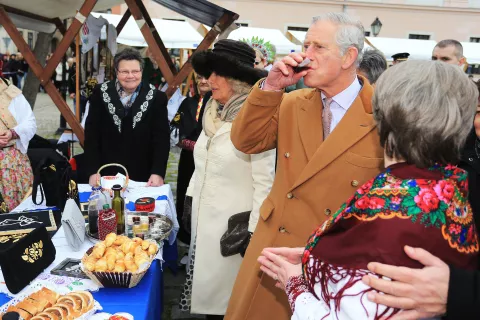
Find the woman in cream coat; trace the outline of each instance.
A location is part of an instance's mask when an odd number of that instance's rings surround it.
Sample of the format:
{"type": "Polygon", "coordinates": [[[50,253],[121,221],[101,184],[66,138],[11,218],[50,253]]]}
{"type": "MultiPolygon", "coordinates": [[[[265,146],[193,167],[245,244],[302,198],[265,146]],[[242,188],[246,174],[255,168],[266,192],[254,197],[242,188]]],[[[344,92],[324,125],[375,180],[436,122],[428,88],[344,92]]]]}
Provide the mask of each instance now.
{"type": "Polygon", "coordinates": [[[273,182],[275,166],[275,150],[256,155],[249,155],[236,150],[231,141],[230,134],[233,120],[240,109],[252,85],[266,73],[254,68],[255,54],[254,50],[244,43],[231,40],[222,40],[217,42],[212,52],[200,52],[195,55],[192,62],[196,72],[207,77],[212,88],[212,97],[207,103],[203,117],[203,130],[194,148],[195,171],[186,194],[192,197],[192,235],[189,255],[190,263],[187,267],[187,279],[181,301],[181,308],[185,311],[190,308],[191,313],[207,315],[207,319],[223,318],[242,259],[240,254],[227,257],[222,256],[220,250],[220,239],[227,230],[228,219],[233,215],[251,210],[248,231],[253,233],[259,217],[259,209],[270,190],[273,182]]]}

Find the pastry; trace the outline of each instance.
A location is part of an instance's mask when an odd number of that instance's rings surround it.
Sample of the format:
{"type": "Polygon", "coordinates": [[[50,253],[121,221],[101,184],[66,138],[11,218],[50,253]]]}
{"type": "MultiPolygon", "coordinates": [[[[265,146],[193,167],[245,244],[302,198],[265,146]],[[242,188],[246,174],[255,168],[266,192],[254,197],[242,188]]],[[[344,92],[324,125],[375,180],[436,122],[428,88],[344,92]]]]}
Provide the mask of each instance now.
{"type": "Polygon", "coordinates": [[[37,307],[26,299],[16,304],[16,307],[26,311],[33,316],[34,315],[35,315],[40,312],[39,311],[37,307]]]}
{"type": "Polygon", "coordinates": [[[69,317],[73,319],[73,314],[74,316],[75,312],[72,306],[68,304],[60,302],[61,303],[57,303],[55,306],[62,309],[67,313],[67,317],[69,317]]]}
{"type": "Polygon", "coordinates": [[[151,255],[155,254],[157,252],[158,248],[157,244],[153,243],[150,243],[150,245],[148,249],[148,254],[151,255]]]}
{"type": "Polygon", "coordinates": [[[59,297],[59,294],[47,288],[43,287],[38,293],[40,294],[40,300],[44,299],[48,300],[51,304],[52,305],[54,305],[59,297]]]}
{"type": "Polygon", "coordinates": [[[73,292],[66,295],[69,296],[70,296],[76,299],[80,302],[81,306],[81,310],[82,314],[87,312],[88,311],[90,306],[89,303],[89,297],[85,295],[80,292],[73,292]]]}
{"type": "Polygon", "coordinates": [[[125,256],[126,255],[122,252],[124,251],[118,250],[116,253],[116,258],[117,262],[119,260],[123,260],[125,256]]]}
{"type": "Polygon", "coordinates": [[[84,264],[85,268],[89,271],[94,271],[96,262],[99,261],[96,258],[91,255],[86,258],[84,264]]]}
{"type": "Polygon", "coordinates": [[[138,270],[138,268],[134,261],[133,255],[132,253],[128,253],[125,257],[124,262],[126,269],[131,272],[134,272],[138,270]]]}
{"type": "Polygon", "coordinates": [[[29,320],[49,320],[49,318],[42,316],[37,315],[32,318],[29,320]]]}
{"type": "Polygon", "coordinates": [[[119,246],[120,246],[129,238],[125,236],[117,236],[115,242],[114,240],[114,245],[119,246]]]}
{"type": "Polygon", "coordinates": [[[106,248],[105,244],[102,242],[100,242],[95,245],[91,255],[96,258],[98,259],[102,258],[105,252],[106,248]]]}
{"type": "Polygon", "coordinates": [[[140,245],[136,247],[134,253],[134,255],[142,254],[146,254],[147,253],[143,250],[141,245],[140,245]]]}
{"type": "Polygon", "coordinates": [[[141,244],[144,240],[138,237],[136,237],[131,240],[134,241],[136,243],[141,244]]]}
{"type": "Polygon", "coordinates": [[[87,311],[93,309],[94,305],[94,299],[91,293],[87,291],[79,291],[75,293],[82,295],[86,298],[87,306],[87,311]]]}
{"type": "Polygon", "coordinates": [[[117,260],[115,264],[115,266],[113,271],[116,272],[125,272],[126,268],[124,261],[125,260],[117,260]]]}
{"type": "Polygon", "coordinates": [[[31,295],[25,299],[32,304],[37,308],[38,312],[41,312],[46,308],[50,307],[52,305],[46,300],[37,300],[31,297],[33,296],[31,295]]]}
{"type": "Polygon", "coordinates": [[[10,311],[17,312],[23,319],[27,320],[30,320],[32,317],[32,315],[26,311],[25,311],[14,306],[11,306],[5,311],[10,312],[10,311]]]}
{"type": "Polygon", "coordinates": [[[116,258],[116,253],[114,252],[110,252],[104,256],[107,262],[107,268],[110,272],[111,271],[114,269],[116,258]]]}
{"type": "Polygon", "coordinates": [[[104,241],[106,247],[110,247],[115,241],[117,237],[118,236],[114,233],[111,233],[107,235],[104,241]]]}
{"type": "Polygon", "coordinates": [[[140,268],[144,263],[148,263],[150,260],[147,254],[142,251],[143,253],[144,254],[139,254],[135,255],[134,260],[135,264],[140,268]]]}
{"type": "Polygon", "coordinates": [[[134,242],[129,252],[133,253],[134,255],[135,253],[136,248],[140,246],[141,249],[141,243],[135,242],[134,242]]]}
{"type": "Polygon", "coordinates": [[[107,262],[106,258],[100,258],[95,264],[95,272],[104,272],[108,270],[107,262]]]}
{"type": "Polygon", "coordinates": [[[66,310],[62,308],[55,306],[45,309],[44,313],[53,314],[57,316],[61,319],[65,319],[70,315],[68,315],[66,310]]]}
{"type": "Polygon", "coordinates": [[[142,250],[147,250],[149,247],[151,243],[150,241],[144,240],[141,244],[142,250]]]}
{"type": "Polygon", "coordinates": [[[63,303],[67,304],[71,306],[73,310],[73,317],[78,317],[81,313],[81,303],[78,299],[71,296],[66,295],[61,297],[58,300],[59,303],[63,303]]]}
{"type": "Polygon", "coordinates": [[[44,319],[53,320],[64,320],[62,319],[56,315],[52,313],[43,312],[36,315],[39,316],[46,318],[44,319]]]}
{"type": "Polygon", "coordinates": [[[121,249],[125,254],[129,253],[133,246],[134,246],[135,242],[131,241],[132,240],[128,240],[126,241],[122,244],[121,249]]]}

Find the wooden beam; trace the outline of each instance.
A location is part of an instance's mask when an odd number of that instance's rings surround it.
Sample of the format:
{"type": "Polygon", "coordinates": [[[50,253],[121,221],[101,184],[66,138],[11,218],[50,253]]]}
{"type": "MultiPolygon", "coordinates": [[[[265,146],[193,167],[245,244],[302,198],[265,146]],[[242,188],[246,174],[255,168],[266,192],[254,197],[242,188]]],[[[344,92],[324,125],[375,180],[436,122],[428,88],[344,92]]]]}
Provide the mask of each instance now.
{"type": "MultiPolygon", "coordinates": [[[[233,16],[228,13],[224,13],[214,26],[210,30],[202,41],[199,45],[196,50],[199,51],[207,50],[211,45],[220,33],[229,27],[234,21],[238,19],[238,14],[233,15],[233,16]]],[[[175,77],[171,84],[169,82],[169,86],[166,92],[168,98],[170,98],[183,81],[190,73],[192,70],[191,60],[192,56],[190,56],[188,60],[182,67],[179,72],[175,77]]]]}
{"type": "Polygon", "coordinates": [[[155,28],[152,21],[141,0],[124,0],[136,21],[139,26],[144,38],[148,45],[153,57],[156,61],[161,71],[163,76],[170,85],[174,78],[176,71],[169,54],[155,28]]]}
{"type": "MultiPolygon", "coordinates": [[[[63,37],[53,55],[49,60],[42,76],[40,79],[42,85],[50,79],[54,71],[62,59],[65,53],[83,24],[78,19],[74,18],[70,26],[63,37]]],[[[86,19],[94,7],[98,0],[86,0],[78,12],[86,19]]]]}
{"type": "Polygon", "coordinates": [[[11,6],[2,5],[2,6],[5,10],[7,12],[15,14],[29,18],[45,22],[55,24],[55,23],[52,18],[48,18],[41,16],[28,12],[18,9],[10,7],[11,6]]]}
{"type": "Polygon", "coordinates": [[[131,16],[130,8],[129,10],[127,7],[127,9],[119,23],[116,27],[117,35],[118,36],[121,32],[123,29],[123,28],[128,21],[131,16]]]}
{"type": "MultiPolygon", "coordinates": [[[[0,21],[4,28],[26,60],[30,68],[40,80],[45,71],[42,66],[38,61],[28,45],[23,38],[11,20],[3,7],[0,7],[0,21]]],[[[75,116],[67,104],[49,78],[42,83],[45,89],[76,135],[79,140],[81,145],[83,146],[84,138],[84,131],[79,122],[75,118],[75,116]]]]}
{"type": "MultiPolygon", "coordinates": [[[[53,19],[53,20],[57,28],[62,35],[63,36],[65,36],[67,30],[65,25],[64,25],[63,21],[58,18],[53,19]]],[[[70,47],[73,53],[74,52],[76,51],[75,43],[71,43],[70,46],[70,47]]]]}

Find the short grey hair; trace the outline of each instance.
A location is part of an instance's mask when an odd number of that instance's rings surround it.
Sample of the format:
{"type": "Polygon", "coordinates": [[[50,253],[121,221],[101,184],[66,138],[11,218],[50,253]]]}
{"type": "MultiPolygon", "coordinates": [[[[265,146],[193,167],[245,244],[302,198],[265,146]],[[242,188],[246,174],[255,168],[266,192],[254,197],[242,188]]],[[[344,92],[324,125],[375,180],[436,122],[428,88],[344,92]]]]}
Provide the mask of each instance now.
{"type": "Polygon", "coordinates": [[[467,137],[471,129],[479,93],[474,83],[456,66],[437,61],[406,61],[384,72],[378,79],[373,99],[373,113],[378,125],[381,144],[385,147],[386,156],[402,159],[420,168],[429,167],[436,163],[445,164],[456,163],[459,159],[467,137]]]}
{"type": "Polygon", "coordinates": [[[136,60],[139,62],[141,70],[145,69],[144,68],[144,61],[139,51],[135,49],[131,48],[126,48],[114,55],[114,66],[116,71],[118,71],[118,69],[120,61],[125,60],[136,60]]]}
{"type": "Polygon", "coordinates": [[[455,49],[455,55],[459,60],[463,58],[463,48],[462,44],[458,41],[453,39],[445,39],[447,40],[443,40],[437,43],[435,47],[444,48],[451,46],[453,46],[455,49]]]}
{"type": "Polygon", "coordinates": [[[360,62],[359,69],[367,78],[371,84],[375,84],[375,83],[380,76],[387,68],[387,61],[383,53],[378,50],[374,49],[364,50],[362,61],[360,62]]]}
{"type": "Polygon", "coordinates": [[[352,18],[348,15],[344,13],[331,12],[320,15],[313,18],[312,23],[313,24],[320,21],[327,21],[331,22],[335,24],[339,27],[335,37],[338,46],[339,46],[342,57],[350,47],[354,47],[358,49],[357,66],[358,66],[362,60],[362,53],[364,46],[365,32],[362,23],[358,20],[352,18]]]}

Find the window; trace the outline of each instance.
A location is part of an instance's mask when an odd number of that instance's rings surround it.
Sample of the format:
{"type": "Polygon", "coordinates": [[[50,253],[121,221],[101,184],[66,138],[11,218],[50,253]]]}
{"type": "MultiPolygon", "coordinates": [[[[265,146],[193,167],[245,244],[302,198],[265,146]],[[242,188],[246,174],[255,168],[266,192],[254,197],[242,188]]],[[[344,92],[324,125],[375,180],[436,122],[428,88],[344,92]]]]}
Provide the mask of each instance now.
{"type": "Polygon", "coordinates": [[[479,43],[480,43],[480,37],[470,37],[470,42],[479,43]]]}
{"type": "Polygon", "coordinates": [[[301,31],[306,32],[308,31],[308,27],[300,27],[292,26],[288,26],[287,29],[287,31],[301,31]]]}
{"type": "Polygon", "coordinates": [[[239,27],[248,27],[249,25],[248,23],[238,22],[234,23],[239,27]]]}
{"type": "Polygon", "coordinates": [[[428,40],[430,39],[430,35],[414,34],[409,34],[409,39],[413,39],[428,40]]]}
{"type": "Polygon", "coordinates": [[[33,32],[28,32],[28,42],[27,40],[28,46],[31,48],[29,49],[33,49],[33,32]]]}
{"type": "Polygon", "coordinates": [[[369,31],[365,31],[365,34],[364,34],[366,37],[370,36],[371,32],[369,31]]]}

